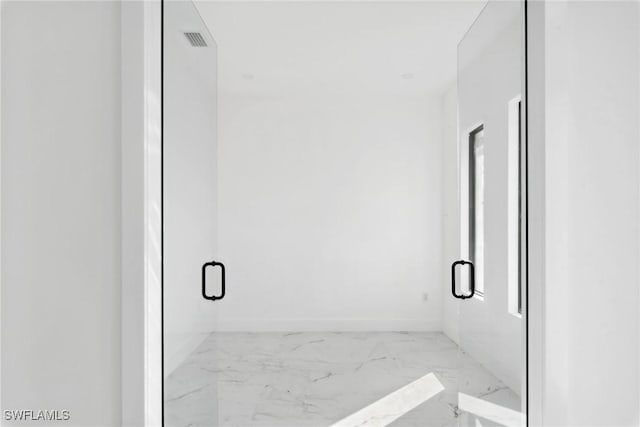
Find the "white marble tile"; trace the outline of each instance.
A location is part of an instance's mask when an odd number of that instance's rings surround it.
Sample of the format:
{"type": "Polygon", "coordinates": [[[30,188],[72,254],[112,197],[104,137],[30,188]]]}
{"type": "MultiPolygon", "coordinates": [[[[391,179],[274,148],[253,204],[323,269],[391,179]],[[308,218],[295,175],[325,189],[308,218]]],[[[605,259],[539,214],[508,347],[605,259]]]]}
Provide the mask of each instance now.
{"type": "Polygon", "coordinates": [[[452,341],[438,333],[364,332],[352,333],[213,333],[168,379],[165,386],[165,415],[167,425],[176,426],[200,425],[301,427],[308,426],[329,426],[346,418],[388,395],[429,374],[433,374],[445,389],[390,423],[394,426],[454,426],[463,419],[457,405],[459,389],[472,396],[503,396],[502,400],[516,410],[519,399],[497,379],[459,350],[452,341]],[[457,376],[464,371],[464,377],[460,383],[457,376]]]}
{"type": "Polygon", "coordinates": [[[332,427],[349,427],[360,426],[385,427],[441,392],[444,391],[444,387],[432,372],[418,379],[385,396],[366,407],[350,415],[334,424],[332,427]]]}
{"type": "Polygon", "coordinates": [[[471,396],[464,393],[459,393],[458,398],[459,407],[471,417],[476,417],[481,425],[487,426],[486,422],[481,422],[482,419],[489,421],[492,425],[512,427],[520,427],[526,423],[521,412],[509,408],[504,406],[493,403],[487,400],[471,396]]]}

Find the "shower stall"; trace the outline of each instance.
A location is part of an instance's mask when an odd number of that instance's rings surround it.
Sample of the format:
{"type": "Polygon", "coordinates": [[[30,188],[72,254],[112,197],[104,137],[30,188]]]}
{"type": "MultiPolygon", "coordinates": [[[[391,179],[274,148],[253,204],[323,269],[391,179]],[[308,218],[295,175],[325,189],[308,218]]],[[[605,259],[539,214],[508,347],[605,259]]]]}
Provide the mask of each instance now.
{"type": "Polygon", "coordinates": [[[524,2],[491,2],[487,4],[265,3],[253,4],[165,2],[163,12],[163,413],[165,425],[319,426],[394,425],[526,425],[527,228],[525,23],[524,2]],[[432,16],[448,17],[453,30],[443,31],[432,16]],[[419,36],[442,38],[439,52],[419,36]],[[441,62],[430,75],[425,64],[430,59],[441,62]],[[385,55],[405,70],[382,65],[385,55]]]}

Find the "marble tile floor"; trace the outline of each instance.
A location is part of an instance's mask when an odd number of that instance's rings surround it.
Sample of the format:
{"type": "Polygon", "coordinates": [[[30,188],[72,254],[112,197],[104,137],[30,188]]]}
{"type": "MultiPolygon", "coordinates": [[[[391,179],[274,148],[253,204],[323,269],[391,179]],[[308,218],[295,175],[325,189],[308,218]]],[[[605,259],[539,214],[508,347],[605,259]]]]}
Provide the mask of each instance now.
{"type": "MultiPolygon", "coordinates": [[[[417,426],[500,425],[485,419],[478,420],[458,409],[458,391],[516,410],[519,406],[519,397],[480,365],[458,350],[457,345],[441,333],[385,332],[296,332],[290,333],[213,333],[170,375],[165,384],[165,422],[167,426],[302,427],[328,427],[432,372],[445,389],[388,424],[395,427],[417,426]],[[459,382],[458,377],[461,366],[465,377],[459,382]]],[[[381,425],[380,421],[371,420],[367,425],[381,425]]]]}

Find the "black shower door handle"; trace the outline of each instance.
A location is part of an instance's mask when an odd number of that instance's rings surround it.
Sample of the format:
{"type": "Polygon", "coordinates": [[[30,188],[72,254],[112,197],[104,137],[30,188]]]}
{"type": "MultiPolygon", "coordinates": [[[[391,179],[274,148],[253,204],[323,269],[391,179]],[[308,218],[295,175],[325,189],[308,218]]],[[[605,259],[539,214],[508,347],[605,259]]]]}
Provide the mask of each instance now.
{"type": "Polygon", "coordinates": [[[473,297],[475,293],[475,273],[474,264],[470,261],[462,260],[458,260],[453,263],[451,267],[452,285],[452,293],[455,298],[462,299],[468,299],[473,297]],[[467,295],[463,294],[458,294],[456,291],[456,277],[455,272],[458,265],[464,266],[465,265],[469,265],[470,271],[470,294],[467,295]]]}
{"type": "Polygon", "coordinates": [[[202,267],[202,294],[203,298],[209,300],[213,301],[223,299],[225,295],[225,268],[223,264],[215,261],[205,263],[202,267]],[[206,271],[209,267],[213,268],[220,267],[221,277],[221,291],[220,295],[214,295],[208,296],[206,290],[206,271]]]}

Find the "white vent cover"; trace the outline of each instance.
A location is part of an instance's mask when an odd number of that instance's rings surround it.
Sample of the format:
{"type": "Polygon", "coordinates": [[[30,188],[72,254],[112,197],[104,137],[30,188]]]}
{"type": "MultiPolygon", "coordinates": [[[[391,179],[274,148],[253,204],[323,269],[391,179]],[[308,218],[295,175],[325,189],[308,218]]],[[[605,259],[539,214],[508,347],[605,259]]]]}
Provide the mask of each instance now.
{"type": "Polygon", "coordinates": [[[189,41],[192,46],[195,47],[206,47],[207,45],[206,41],[205,40],[201,34],[197,32],[185,32],[184,34],[189,41]]]}

